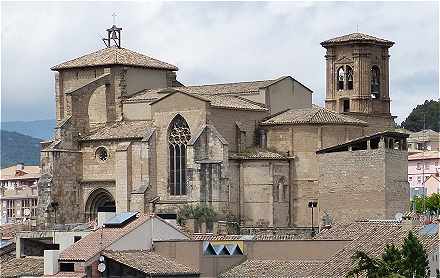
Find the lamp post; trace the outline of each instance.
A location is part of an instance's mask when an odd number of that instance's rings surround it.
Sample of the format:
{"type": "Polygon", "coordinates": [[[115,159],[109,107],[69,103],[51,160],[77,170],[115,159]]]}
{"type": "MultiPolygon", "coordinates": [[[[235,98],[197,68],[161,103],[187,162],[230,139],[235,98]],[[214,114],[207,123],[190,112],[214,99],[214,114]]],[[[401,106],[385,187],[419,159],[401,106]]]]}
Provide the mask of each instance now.
{"type": "Polygon", "coordinates": [[[311,218],[312,232],[312,236],[313,238],[315,234],[314,231],[314,220],[313,216],[314,212],[314,208],[316,208],[318,203],[317,201],[313,200],[308,202],[308,207],[311,208],[311,218]]]}

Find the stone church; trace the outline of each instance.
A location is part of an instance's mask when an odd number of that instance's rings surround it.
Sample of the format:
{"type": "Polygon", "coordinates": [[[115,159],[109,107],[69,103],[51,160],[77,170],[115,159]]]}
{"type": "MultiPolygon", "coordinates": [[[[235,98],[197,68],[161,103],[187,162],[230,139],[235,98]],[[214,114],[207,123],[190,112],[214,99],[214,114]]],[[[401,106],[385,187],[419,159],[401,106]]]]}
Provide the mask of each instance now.
{"type": "MultiPolygon", "coordinates": [[[[106,48],[57,65],[51,68],[55,73],[56,113],[57,124],[53,140],[42,143],[41,162],[43,175],[39,185],[40,222],[71,223],[88,221],[96,218],[98,211],[131,211],[152,212],[173,217],[180,206],[187,204],[203,204],[214,208],[220,218],[232,214],[243,227],[309,227],[311,223],[309,202],[318,202],[313,221],[317,225],[324,215],[343,221],[335,217],[340,209],[346,209],[351,219],[374,217],[384,219],[393,218],[396,212],[404,212],[409,199],[405,173],[373,170],[362,173],[362,180],[357,184],[333,187],[321,173],[333,164],[322,164],[320,151],[330,148],[330,155],[341,146],[343,150],[356,154],[355,147],[343,144],[360,144],[365,141],[364,158],[376,161],[368,164],[384,169],[396,162],[406,161],[406,136],[395,132],[382,132],[393,128],[394,122],[390,113],[389,78],[389,48],[395,43],[364,34],[355,33],[324,41],[320,44],[326,49],[326,91],[325,108],[312,104],[312,90],[291,76],[277,76],[269,80],[191,86],[178,82],[178,67],[121,47],[121,29],[114,26],[107,30],[106,48]],[[350,197],[358,198],[358,202],[337,203],[350,197]],[[395,192],[394,197],[393,208],[389,207],[390,192],[395,192]],[[371,151],[373,145],[384,150],[380,153],[371,151]],[[360,192],[369,191],[367,198],[360,192]]],[[[329,172],[346,177],[344,181],[359,180],[357,172],[342,169],[329,172]]],[[[339,164],[337,154],[331,163],[339,164]]]]}

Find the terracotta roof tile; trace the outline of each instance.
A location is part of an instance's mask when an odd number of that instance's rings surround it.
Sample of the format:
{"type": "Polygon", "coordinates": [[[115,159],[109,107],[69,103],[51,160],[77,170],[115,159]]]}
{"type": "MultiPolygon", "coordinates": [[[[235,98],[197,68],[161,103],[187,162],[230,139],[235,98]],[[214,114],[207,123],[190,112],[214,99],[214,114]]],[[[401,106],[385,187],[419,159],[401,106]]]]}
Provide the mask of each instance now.
{"type": "Polygon", "coordinates": [[[352,268],[352,257],[356,251],[363,251],[374,257],[379,257],[383,252],[386,245],[392,243],[397,246],[401,246],[405,237],[408,235],[408,231],[411,230],[416,234],[428,252],[438,247],[438,234],[424,235],[420,234],[421,226],[416,226],[408,228],[400,222],[358,222],[335,225],[330,229],[324,230],[316,236],[316,240],[350,240],[350,242],[333,255],[326,259],[321,261],[287,261],[265,260],[254,260],[248,261],[223,273],[220,277],[226,278],[239,277],[306,277],[310,278],[315,277],[345,277],[346,273],[352,268]]]}
{"type": "Polygon", "coordinates": [[[427,151],[423,152],[414,154],[408,156],[408,160],[412,160],[429,159],[440,159],[440,152],[438,151],[427,151]]]}
{"type": "Polygon", "coordinates": [[[165,94],[167,90],[176,90],[192,94],[205,94],[214,95],[231,94],[238,95],[258,92],[260,88],[264,88],[281,79],[286,77],[280,77],[282,78],[267,80],[238,82],[234,83],[212,84],[203,85],[187,86],[178,87],[162,88],[148,89],[140,91],[133,95],[128,101],[145,100],[156,99],[164,95],[160,92],[165,92],[165,94]]]}
{"type": "Polygon", "coordinates": [[[51,70],[59,70],[63,69],[87,67],[117,65],[123,65],[168,70],[179,70],[176,66],[172,65],[133,51],[123,48],[111,47],[109,48],[105,48],[69,61],[64,62],[51,68],[51,70]]]}
{"type": "Polygon", "coordinates": [[[60,260],[87,261],[95,256],[100,252],[109,246],[115,241],[145,222],[150,219],[149,215],[145,214],[139,214],[137,219],[129,223],[122,227],[106,228],[101,228],[89,234],[66,249],[60,254],[60,260]]]}
{"type": "Polygon", "coordinates": [[[17,258],[13,258],[5,261],[1,263],[0,268],[0,273],[1,273],[0,277],[12,277],[33,276],[39,276],[43,275],[44,269],[44,262],[43,257],[29,257],[17,258]]]}
{"type": "Polygon", "coordinates": [[[270,125],[293,124],[339,124],[360,125],[365,126],[368,124],[365,122],[357,119],[314,105],[309,108],[294,109],[290,109],[283,112],[277,114],[267,119],[260,124],[264,125],[270,125]]]}
{"type": "Polygon", "coordinates": [[[197,271],[185,265],[177,263],[176,261],[166,257],[161,256],[153,252],[144,250],[116,251],[108,250],[103,252],[103,255],[106,257],[133,268],[138,270],[148,275],[158,275],[163,276],[170,275],[183,275],[200,274],[197,271]]]}
{"type": "Polygon", "coordinates": [[[89,135],[85,136],[81,138],[82,141],[97,140],[125,139],[142,138],[147,135],[148,131],[153,127],[151,121],[120,121],[108,126],[103,127],[98,129],[89,135]]]}
{"type": "Polygon", "coordinates": [[[356,32],[358,33],[353,33],[334,38],[325,41],[320,44],[325,47],[325,46],[335,44],[339,44],[349,42],[371,42],[376,43],[383,44],[390,47],[394,44],[394,42],[387,40],[379,38],[366,34],[356,32]]]}

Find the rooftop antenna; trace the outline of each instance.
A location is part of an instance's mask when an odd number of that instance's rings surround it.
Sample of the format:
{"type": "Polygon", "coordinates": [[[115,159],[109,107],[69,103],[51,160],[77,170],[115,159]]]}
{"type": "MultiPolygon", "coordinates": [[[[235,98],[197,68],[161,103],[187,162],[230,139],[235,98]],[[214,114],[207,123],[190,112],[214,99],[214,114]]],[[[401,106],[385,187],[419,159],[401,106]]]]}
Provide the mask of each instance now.
{"type": "Polygon", "coordinates": [[[103,41],[107,48],[112,47],[112,42],[114,42],[114,46],[116,46],[119,48],[121,48],[121,32],[122,28],[120,28],[116,27],[116,16],[118,16],[114,13],[112,14],[113,20],[113,26],[105,31],[107,31],[107,38],[102,38],[103,41]]]}
{"type": "Polygon", "coordinates": [[[356,32],[359,32],[359,26],[360,25],[356,24],[356,32]]]}

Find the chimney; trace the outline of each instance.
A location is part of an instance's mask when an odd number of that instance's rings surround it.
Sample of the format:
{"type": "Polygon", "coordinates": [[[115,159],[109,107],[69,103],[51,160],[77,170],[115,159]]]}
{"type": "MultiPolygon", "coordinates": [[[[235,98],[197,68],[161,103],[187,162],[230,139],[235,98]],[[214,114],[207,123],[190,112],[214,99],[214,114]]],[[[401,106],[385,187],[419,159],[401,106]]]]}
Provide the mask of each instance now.
{"type": "Polygon", "coordinates": [[[58,273],[59,271],[59,264],[58,262],[60,250],[44,250],[44,275],[54,275],[58,273]]]}
{"type": "Polygon", "coordinates": [[[116,212],[98,212],[97,222],[97,226],[98,228],[102,227],[105,222],[116,215],[116,212]]]}
{"type": "Polygon", "coordinates": [[[20,162],[21,163],[17,163],[16,168],[16,170],[15,175],[18,176],[22,176],[24,173],[23,174],[24,170],[24,164],[20,162]]]}

